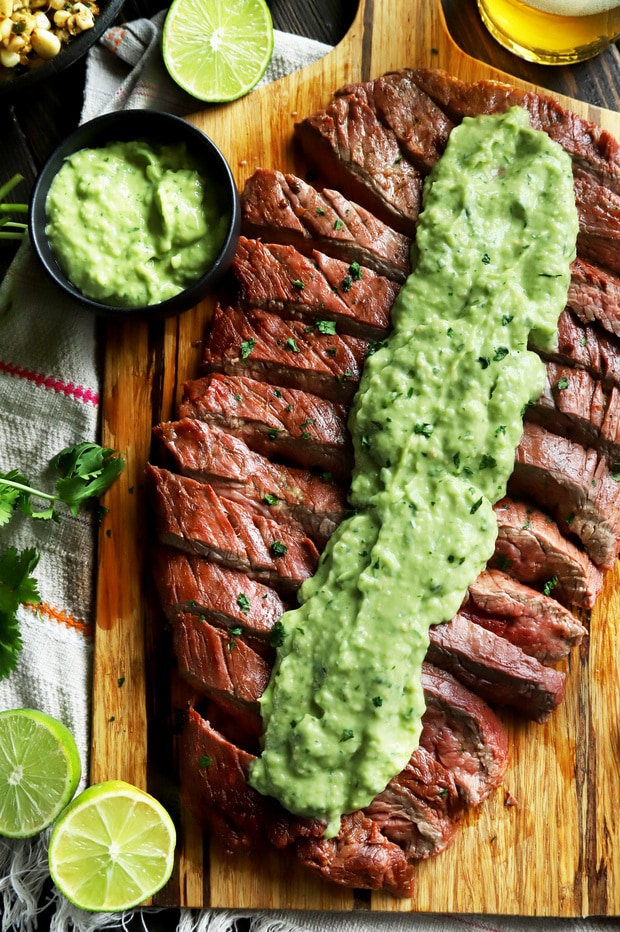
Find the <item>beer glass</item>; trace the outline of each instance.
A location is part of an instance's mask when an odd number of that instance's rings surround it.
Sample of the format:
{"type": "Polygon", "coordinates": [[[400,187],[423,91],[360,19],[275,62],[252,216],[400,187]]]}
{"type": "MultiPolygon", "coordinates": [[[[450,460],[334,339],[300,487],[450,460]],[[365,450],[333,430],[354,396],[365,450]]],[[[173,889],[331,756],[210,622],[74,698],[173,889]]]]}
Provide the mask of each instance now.
{"type": "Polygon", "coordinates": [[[477,0],[481,18],[494,38],[508,49],[526,60],[546,64],[567,64],[581,61],[593,57],[620,36],[620,3],[616,0],[477,0]]]}

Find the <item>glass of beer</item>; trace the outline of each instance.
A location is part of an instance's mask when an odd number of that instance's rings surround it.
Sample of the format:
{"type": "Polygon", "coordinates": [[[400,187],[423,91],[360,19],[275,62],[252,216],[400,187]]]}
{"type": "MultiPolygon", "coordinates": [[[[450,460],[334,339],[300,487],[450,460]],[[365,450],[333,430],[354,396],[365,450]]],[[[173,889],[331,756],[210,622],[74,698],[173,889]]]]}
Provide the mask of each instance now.
{"type": "Polygon", "coordinates": [[[529,61],[545,64],[569,64],[585,60],[596,55],[620,36],[620,3],[616,0],[477,0],[481,18],[494,38],[512,52],[529,61]]]}

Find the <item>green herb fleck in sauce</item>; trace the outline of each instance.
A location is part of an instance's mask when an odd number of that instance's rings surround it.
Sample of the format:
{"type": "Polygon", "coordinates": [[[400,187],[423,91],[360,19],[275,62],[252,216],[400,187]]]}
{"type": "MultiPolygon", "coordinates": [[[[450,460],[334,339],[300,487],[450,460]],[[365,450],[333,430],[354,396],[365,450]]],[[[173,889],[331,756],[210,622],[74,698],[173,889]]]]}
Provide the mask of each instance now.
{"type": "Polygon", "coordinates": [[[570,159],[547,135],[530,129],[526,111],[515,107],[505,114],[467,119],[451,133],[446,152],[429,177],[412,257],[414,270],[397,297],[392,314],[393,330],[387,341],[368,356],[349,420],[356,456],[349,502],[355,509],[330,538],[315,575],[301,586],[299,608],[284,613],[273,632],[277,656],[270,682],[261,700],[265,747],[251,769],[250,783],[262,793],[274,796],[291,812],[326,820],[328,837],[338,833],[341,815],[367,805],[406,764],[419,739],[424,703],[420,672],[427,648],[429,626],[454,617],[468,588],[493,554],[497,528],[492,506],[504,493],[522,430],[522,410],[544,389],[545,366],[526,345],[553,346],[558,317],[566,300],[577,229],[570,159]]]}

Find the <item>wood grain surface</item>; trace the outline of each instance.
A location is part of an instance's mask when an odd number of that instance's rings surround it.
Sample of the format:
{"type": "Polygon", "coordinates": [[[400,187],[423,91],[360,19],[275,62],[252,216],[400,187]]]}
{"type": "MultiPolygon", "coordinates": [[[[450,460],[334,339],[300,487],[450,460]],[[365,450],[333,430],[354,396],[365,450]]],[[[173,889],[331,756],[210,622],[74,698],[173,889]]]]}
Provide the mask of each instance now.
{"type": "MultiPolygon", "coordinates": [[[[551,916],[620,915],[620,711],[618,631],[620,584],[617,568],[609,576],[591,620],[590,636],[566,665],[569,674],[565,700],[546,725],[535,725],[504,716],[512,759],[504,785],[480,811],[466,819],[453,846],[437,858],[419,864],[416,895],[409,901],[345,890],[319,880],[277,852],[268,857],[226,857],[200,833],[188,815],[179,808],[174,762],[174,737],[186,692],[176,679],[166,630],[153,591],[148,565],[149,523],[142,478],[151,443],[151,424],[173,416],[183,380],[197,375],[210,300],[177,319],[148,325],[110,325],[107,330],[102,442],[128,452],[128,470],[106,495],[107,514],[100,534],[91,781],[119,777],[152,789],[177,816],[180,844],[174,877],[156,901],[158,905],[296,909],[460,912],[551,916]],[[517,805],[506,805],[507,792],[516,797],[517,805]]],[[[258,166],[304,172],[292,144],[293,122],[327,103],[332,91],[345,82],[372,78],[392,68],[415,65],[445,68],[465,80],[488,77],[506,80],[507,75],[465,54],[449,37],[439,0],[361,0],[354,24],[340,44],[321,62],[228,106],[207,109],[190,116],[227,154],[240,186],[258,166]]],[[[559,97],[562,103],[620,136],[620,115],[585,103],[559,97]]]]}

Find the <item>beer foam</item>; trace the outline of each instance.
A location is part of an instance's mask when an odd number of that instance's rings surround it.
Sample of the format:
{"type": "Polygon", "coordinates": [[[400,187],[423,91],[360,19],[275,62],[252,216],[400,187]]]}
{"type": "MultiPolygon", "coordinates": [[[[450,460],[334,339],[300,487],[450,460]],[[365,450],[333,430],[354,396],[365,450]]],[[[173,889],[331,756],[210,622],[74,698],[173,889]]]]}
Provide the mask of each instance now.
{"type": "Polygon", "coordinates": [[[615,8],[619,5],[617,0],[524,0],[525,4],[535,8],[543,12],[559,15],[579,17],[593,15],[606,12],[615,8]]]}

